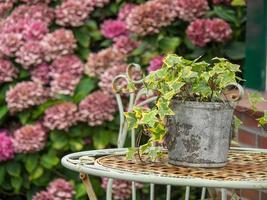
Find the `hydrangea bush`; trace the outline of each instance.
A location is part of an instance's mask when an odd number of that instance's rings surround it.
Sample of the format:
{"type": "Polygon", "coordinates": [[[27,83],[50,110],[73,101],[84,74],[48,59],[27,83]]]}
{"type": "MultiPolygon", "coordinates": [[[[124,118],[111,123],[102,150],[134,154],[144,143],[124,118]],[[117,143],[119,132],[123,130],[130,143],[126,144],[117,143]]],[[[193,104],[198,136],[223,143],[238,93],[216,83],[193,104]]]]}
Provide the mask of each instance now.
{"type": "MultiPolygon", "coordinates": [[[[133,62],[141,64],[145,73],[151,72],[161,68],[163,56],[168,53],[175,53],[191,60],[201,56],[203,60],[218,56],[225,57],[238,64],[242,64],[244,56],[246,9],[242,0],[135,0],[128,1],[124,0],[117,1],[103,0],[0,0],[0,187],[0,198],[7,199],[61,200],[86,199],[85,191],[76,173],[70,171],[61,166],[60,159],[65,154],[77,151],[112,147],[116,147],[119,122],[116,103],[111,86],[112,79],[117,75],[125,71],[127,64],[133,62]]],[[[131,183],[119,180],[114,185],[114,199],[127,199],[131,196],[130,191],[131,183]]],[[[97,179],[92,179],[98,198],[104,198],[104,188],[106,188],[106,179],[97,179]]],[[[143,189],[140,199],[144,198],[147,189],[143,189]]],[[[144,188],[140,183],[139,188],[144,188]]]]}

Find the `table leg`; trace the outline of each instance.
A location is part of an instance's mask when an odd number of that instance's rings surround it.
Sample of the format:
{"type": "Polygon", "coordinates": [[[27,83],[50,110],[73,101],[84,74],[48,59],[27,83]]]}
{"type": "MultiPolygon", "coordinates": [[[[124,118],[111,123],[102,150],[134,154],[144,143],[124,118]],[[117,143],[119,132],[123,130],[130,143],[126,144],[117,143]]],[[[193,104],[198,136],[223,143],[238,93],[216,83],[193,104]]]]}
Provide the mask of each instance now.
{"type": "Polygon", "coordinates": [[[206,195],[206,187],[203,187],[202,190],[201,196],[201,200],[204,200],[206,195]]]}
{"type": "Polygon", "coordinates": [[[186,187],[185,200],[189,200],[190,196],[190,187],[188,186],[186,187]]]}
{"type": "Polygon", "coordinates": [[[150,184],[150,200],[154,200],[154,191],[155,185],[154,184],[150,184]]]}
{"type": "Polygon", "coordinates": [[[170,200],[171,198],[171,185],[167,185],[166,198],[166,200],[170,200]]]}
{"type": "Polygon", "coordinates": [[[135,182],[132,182],[132,200],[136,200],[136,189],[135,182]]]}
{"type": "Polygon", "coordinates": [[[227,193],[226,189],[221,189],[221,199],[223,200],[227,200],[227,193]]]}
{"type": "Polygon", "coordinates": [[[89,198],[89,200],[97,200],[97,198],[92,186],[91,182],[87,174],[81,173],[80,174],[80,178],[82,181],[86,189],[87,194],[89,198]]]}
{"type": "Polygon", "coordinates": [[[112,189],[113,179],[109,178],[107,187],[106,200],[112,200],[112,189]]]}

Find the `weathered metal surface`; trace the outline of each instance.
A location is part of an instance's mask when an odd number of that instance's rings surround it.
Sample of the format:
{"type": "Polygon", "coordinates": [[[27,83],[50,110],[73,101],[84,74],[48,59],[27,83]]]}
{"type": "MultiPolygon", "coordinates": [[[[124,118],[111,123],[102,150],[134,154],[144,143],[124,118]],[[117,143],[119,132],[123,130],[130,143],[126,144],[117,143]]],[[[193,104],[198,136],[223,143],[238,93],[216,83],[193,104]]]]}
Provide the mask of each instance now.
{"type": "Polygon", "coordinates": [[[168,146],[169,154],[169,161],[171,164],[178,165],[196,167],[221,167],[226,165],[229,146],[230,131],[233,113],[234,109],[229,104],[208,102],[181,102],[178,100],[173,100],[172,104],[172,108],[176,115],[168,117],[167,123],[169,138],[168,146]]]}

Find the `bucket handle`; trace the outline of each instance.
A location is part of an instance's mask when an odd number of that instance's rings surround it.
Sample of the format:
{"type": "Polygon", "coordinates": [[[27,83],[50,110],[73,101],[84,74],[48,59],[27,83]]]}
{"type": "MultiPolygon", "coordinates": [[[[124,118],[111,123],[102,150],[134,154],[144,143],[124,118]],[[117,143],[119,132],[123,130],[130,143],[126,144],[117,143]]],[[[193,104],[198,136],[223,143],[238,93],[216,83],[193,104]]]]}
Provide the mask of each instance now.
{"type": "Polygon", "coordinates": [[[223,93],[226,98],[226,100],[233,103],[236,102],[240,101],[243,97],[244,95],[244,90],[242,86],[240,84],[236,83],[230,83],[225,87],[228,88],[232,86],[238,89],[238,96],[234,95],[230,97],[232,98],[228,99],[227,96],[223,93]]]}

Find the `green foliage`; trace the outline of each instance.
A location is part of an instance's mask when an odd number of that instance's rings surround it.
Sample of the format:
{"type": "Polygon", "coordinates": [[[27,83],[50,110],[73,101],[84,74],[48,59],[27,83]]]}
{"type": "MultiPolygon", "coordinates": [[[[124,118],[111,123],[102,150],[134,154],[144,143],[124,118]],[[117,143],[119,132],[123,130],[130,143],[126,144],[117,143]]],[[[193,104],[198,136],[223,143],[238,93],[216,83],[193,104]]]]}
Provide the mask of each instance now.
{"type": "Polygon", "coordinates": [[[244,0],[233,0],[231,3],[232,6],[245,6],[246,5],[246,1],[244,0]]]}
{"type": "Polygon", "coordinates": [[[265,126],[267,123],[267,112],[265,109],[264,113],[265,114],[261,117],[257,119],[259,123],[259,126],[265,126]]]}
{"type": "Polygon", "coordinates": [[[257,106],[256,108],[257,104],[258,104],[266,100],[257,92],[253,92],[248,94],[248,99],[251,107],[254,112],[258,111],[257,110],[257,106]]]}
{"type": "MultiPolygon", "coordinates": [[[[166,117],[174,114],[171,108],[171,103],[172,99],[177,99],[181,101],[218,102],[225,101],[223,93],[230,84],[236,84],[240,78],[235,73],[240,72],[239,65],[233,64],[227,60],[222,58],[213,58],[211,63],[208,63],[199,59],[189,60],[174,54],[169,54],[164,59],[162,68],[146,76],[144,80],[144,84],[147,90],[150,90],[159,95],[155,104],[155,105],[150,108],[134,107],[133,111],[124,113],[130,128],[136,128],[140,126],[145,132],[149,132],[151,136],[147,144],[141,146],[141,153],[147,152],[151,159],[154,160],[161,155],[161,150],[152,146],[155,143],[162,143],[165,135],[166,135],[165,122],[166,117]]],[[[133,149],[128,150],[128,158],[133,157],[133,149]]]]}

